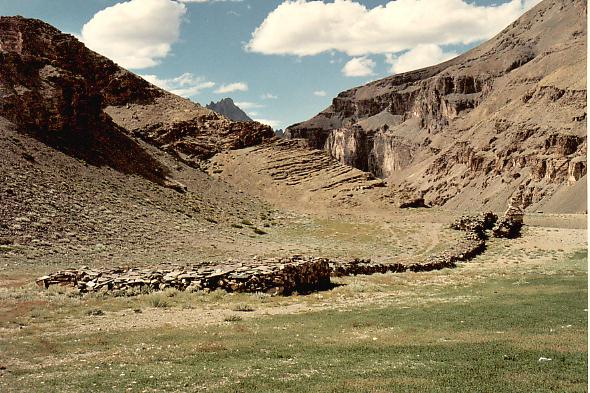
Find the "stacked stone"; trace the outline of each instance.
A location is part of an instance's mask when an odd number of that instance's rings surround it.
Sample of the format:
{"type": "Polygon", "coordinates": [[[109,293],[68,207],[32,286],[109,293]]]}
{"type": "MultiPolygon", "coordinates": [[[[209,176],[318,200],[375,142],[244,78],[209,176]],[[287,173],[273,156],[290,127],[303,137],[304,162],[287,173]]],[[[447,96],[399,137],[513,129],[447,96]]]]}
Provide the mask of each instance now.
{"type": "Polygon", "coordinates": [[[371,275],[376,273],[399,272],[403,272],[408,269],[405,265],[398,263],[372,263],[370,259],[355,259],[351,261],[338,261],[330,262],[330,267],[332,271],[332,276],[338,277],[354,275],[371,275]]]}
{"type": "Polygon", "coordinates": [[[464,231],[468,233],[468,237],[482,239],[486,239],[486,231],[493,228],[498,218],[494,213],[487,212],[479,215],[464,215],[451,224],[451,228],[464,231]]]}
{"type": "Polygon", "coordinates": [[[153,291],[174,288],[180,290],[210,290],[221,289],[230,292],[268,292],[287,295],[296,291],[301,293],[327,288],[330,284],[330,267],[327,259],[319,258],[308,258],[295,257],[291,258],[270,260],[263,263],[255,262],[248,264],[243,263],[219,265],[198,265],[187,267],[173,265],[156,269],[144,268],[120,268],[100,270],[85,268],[60,271],[37,279],[37,285],[47,288],[52,285],[68,285],[77,288],[80,292],[113,291],[125,291],[133,289],[153,291]]]}
{"type": "Polygon", "coordinates": [[[463,216],[452,224],[452,228],[465,231],[464,238],[445,251],[428,257],[422,261],[411,264],[393,263],[374,263],[369,259],[338,260],[333,261],[323,258],[297,256],[245,263],[209,264],[204,263],[187,267],[173,265],[163,266],[157,269],[143,268],[119,268],[100,270],[86,268],[65,270],[36,279],[37,285],[47,288],[52,285],[69,285],[77,288],[80,292],[141,290],[146,289],[150,291],[171,288],[188,291],[221,289],[230,292],[271,292],[275,294],[289,295],[294,292],[303,293],[330,288],[330,276],[370,275],[375,273],[400,272],[422,272],[456,267],[456,263],[469,261],[485,251],[486,230],[493,229],[495,236],[498,229],[497,216],[492,213],[485,213],[478,216],[463,216]]]}
{"type": "Polygon", "coordinates": [[[493,231],[493,236],[500,238],[508,238],[512,239],[520,236],[520,233],[523,225],[524,217],[524,213],[520,202],[521,198],[517,196],[510,200],[508,208],[501,219],[498,222],[493,231]]]}

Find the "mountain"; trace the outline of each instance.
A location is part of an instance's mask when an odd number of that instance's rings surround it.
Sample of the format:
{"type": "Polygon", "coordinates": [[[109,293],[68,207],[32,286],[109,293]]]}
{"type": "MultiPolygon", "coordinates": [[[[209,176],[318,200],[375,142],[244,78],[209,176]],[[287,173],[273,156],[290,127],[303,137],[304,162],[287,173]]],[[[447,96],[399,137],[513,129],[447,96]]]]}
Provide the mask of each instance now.
{"type": "Polygon", "coordinates": [[[165,171],[138,146],[137,138],[164,150],[193,165],[198,165],[199,160],[210,157],[223,150],[244,147],[274,136],[271,128],[256,122],[248,123],[233,122],[199,105],[160,89],[87,48],[72,36],[63,33],[44,22],[18,17],[0,17],[0,90],[2,94],[0,104],[0,115],[46,143],[96,164],[105,164],[123,172],[136,173],[152,179],[165,177],[165,171]]]}
{"type": "Polygon", "coordinates": [[[332,101],[332,105],[311,119],[287,128],[287,138],[305,138],[312,147],[325,150],[342,162],[386,179],[391,187],[420,194],[428,203],[453,208],[479,208],[502,209],[512,195],[530,210],[577,212],[586,210],[586,75],[587,3],[582,0],[545,0],[490,40],[462,55],[439,65],[388,77],[341,93],[332,101]]]}
{"type": "Polygon", "coordinates": [[[212,102],[205,107],[220,114],[231,120],[238,121],[248,121],[246,122],[254,121],[241,109],[235,105],[234,101],[230,98],[225,98],[217,102],[212,102]]]}
{"type": "Polygon", "coordinates": [[[124,173],[138,174],[160,184],[164,183],[168,171],[142,148],[101,109],[108,104],[124,104],[130,101],[148,101],[161,94],[146,82],[121,69],[111,62],[88,50],[76,40],[41,22],[18,17],[12,18],[0,17],[0,116],[17,125],[19,129],[32,135],[43,142],[95,165],[108,165],[124,173]]]}
{"type": "Polygon", "coordinates": [[[44,22],[20,17],[0,17],[0,162],[0,245],[10,245],[11,261],[31,261],[47,263],[116,261],[121,264],[172,261],[185,263],[226,237],[240,241],[240,235],[229,225],[244,219],[254,222],[262,214],[269,214],[266,206],[227,184],[211,178],[199,167],[208,165],[207,159],[221,152],[257,144],[275,135],[270,127],[254,122],[235,122],[199,105],[160,89],[87,48],[72,36],[62,33],[44,22]]]}

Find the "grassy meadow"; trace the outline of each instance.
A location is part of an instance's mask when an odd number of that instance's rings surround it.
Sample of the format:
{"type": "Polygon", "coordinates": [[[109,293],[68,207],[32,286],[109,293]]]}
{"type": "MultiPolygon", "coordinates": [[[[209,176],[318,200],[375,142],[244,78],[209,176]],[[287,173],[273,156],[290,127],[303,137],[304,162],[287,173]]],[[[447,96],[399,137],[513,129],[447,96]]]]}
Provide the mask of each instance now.
{"type": "Polygon", "coordinates": [[[188,293],[172,291],[117,298],[101,295],[79,297],[63,289],[42,291],[29,286],[1,290],[6,312],[1,321],[0,360],[0,391],[79,392],[86,391],[267,392],[582,392],[587,391],[587,250],[568,253],[505,251],[505,243],[496,242],[482,259],[455,269],[426,273],[411,273],[350,277],[335,280],[338,286],[330,291],[303,296],[273,297],[264,294],[188,293]],[[502,254],[511,256],[500,264],[502,254]]]}

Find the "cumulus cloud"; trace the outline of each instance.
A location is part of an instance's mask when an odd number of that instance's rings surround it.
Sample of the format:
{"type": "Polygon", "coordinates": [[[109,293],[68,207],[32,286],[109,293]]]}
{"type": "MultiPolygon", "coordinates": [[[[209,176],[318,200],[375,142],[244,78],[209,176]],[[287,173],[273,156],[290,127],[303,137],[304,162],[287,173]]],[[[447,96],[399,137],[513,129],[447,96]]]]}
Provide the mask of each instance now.
{"type": "Polygon", "coordinates": [[[265,54],[289,54],[301,56],[315,55],[327,51],[339,51],[355,57],[371,54],[401,52],[422,44],[448,45],[453,44],[468,44],[489,38],[500,31],[540,0],[512,0],[504,4],[484,6],[475,4],[466,0],[398,0],[370,9],[357,2],[349,0],[334,0],[334,2],[290,0],[284,2],[271,12],[254,32],[245,49],[250,51],[265,54]]]}
{"type": "Polygon", "coordinates": [[[83,26],[80,36],[83,42],[91,49],[110,58],[122,66],[127,68],[140,69],[155,66],[170,53],[172,44],[178,40],[182,18],[186,11],[186,6],[175,1],[167,0],[131,0],[113,5],[98,12],[83,26]]]}
{"type": "Polygon", "coordinates": [[[215,82],[208,81],[202,77],[198,77],[190,73],[185,73],[177,77],[168,79],[161,79],[155,75],[140,75],[147,81],[163,89],[180,96],[188,98],[197,94],[202,90],[211,88],[215,86],[215,82]]]}
{"type": "Polygon", "coordinates": [[[322,90],[317,90],[319,91],[315,91],[314,90],[313,95],[321,97],[325,97],[327,94],[326,92],[322,90]]]}
{"type": "Polygon", "coordinates": [[[391,73],[401,73],[422,68],[441,63],[459,55],[455,52],[445,52],[438,45],[432,44],[421,44],[397,57],[391,54],[386,54],[386,62],[391,65],[391,73]]]}
{"type": "Polygon", "coordinates": [[[267,119],[255,118],[257,119],[252,119],[258,122],[263,124],[268,125],[274,129],[277,129],[281,124],[281,122],[280,121],[267,119]]]}
{"type": "Polygon", "coordinates": [[[252,102],[235,102],[235,105],[244,110],[246,110],[258,108],[262,108],[265,106],[260,104],[252,102]]]}
{"type": "Polygon", "coordinates": [[[265,100],[271,100],[278,99],[278,96],[274,95],[270,93],[265,93],[261,95],[261,98],[265,100]]]}
{"type": "Polygon", "coordinates": [[[239,91],[248,91],[248,86],[246,83],[240,82],[235,82],[237,83],[233,83],[222,85],[214,92],[220,94],[224,94],[239,91]]]}
{"type": "Polygon", "coordinates": [[[359,77],[372,75],[375,66],[375,62],[371,59],[367,57],[363,56],[364,57],[357,57],[353,58],[346,63],[342,69],[342,73],[346,76],[351,77],[359,77]]]}
{"type": "Polygon", "coordinates": [[[182,3],[198,3],[217,2],[241,2],[244,0],[176,0],[182,3]]]}

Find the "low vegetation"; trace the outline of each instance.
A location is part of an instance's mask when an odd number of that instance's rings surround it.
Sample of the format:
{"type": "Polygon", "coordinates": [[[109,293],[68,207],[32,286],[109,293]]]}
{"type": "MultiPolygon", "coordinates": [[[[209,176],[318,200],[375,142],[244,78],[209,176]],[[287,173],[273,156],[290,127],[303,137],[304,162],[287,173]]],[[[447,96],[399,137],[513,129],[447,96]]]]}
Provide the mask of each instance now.
{"type": "Polygon", "coordinates": [[[340,278],[334,290],[305,296],[273,297],[263,294],[240,294],[167,291],[130,297],[77,297],[64,293],[37,292],[33,288],[18,290],[21,300],[5,294],[8,302],[21,301],[21,308],[36,304],[23,313],[3,318],[3,326],[13,333],[4,336],[0,345],[0,365],[5,367],[0,383],[2,391],[64,391],[174,391],[259,392],[361,391],[454,392],[493,391],[584,392],[587,384],[587,259],[585,249],[574,253],[533,253],[529,259],[526,251],[506,250],[502,241],[490,245],[490,259],[439,272],[391,274],[340,278]],[[519,262],[499,265],[503,253],[519,262]]]}

